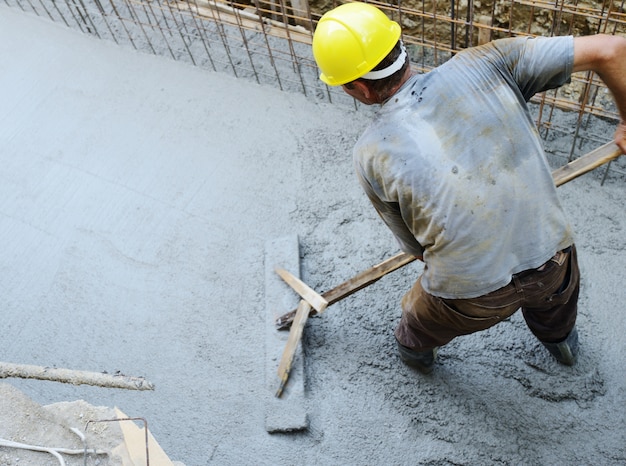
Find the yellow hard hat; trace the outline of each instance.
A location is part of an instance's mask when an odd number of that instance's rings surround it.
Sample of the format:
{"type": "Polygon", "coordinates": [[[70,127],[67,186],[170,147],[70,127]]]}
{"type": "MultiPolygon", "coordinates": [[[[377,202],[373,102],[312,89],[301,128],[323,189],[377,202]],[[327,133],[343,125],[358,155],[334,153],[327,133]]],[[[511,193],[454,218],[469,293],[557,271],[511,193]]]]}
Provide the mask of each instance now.
{"type": "Polygon", "coordinates": [[[313,37],[312,47],[315,60],[321,72],[320,79],[325,83],[332,86],[342,85],[364,76],[383,60],[394,47],[400,37],[401,31],[399,24],[391,20],[379,9],[369,4],[355,2],[341,5],[326,13],[320,18],[313,37]]]}

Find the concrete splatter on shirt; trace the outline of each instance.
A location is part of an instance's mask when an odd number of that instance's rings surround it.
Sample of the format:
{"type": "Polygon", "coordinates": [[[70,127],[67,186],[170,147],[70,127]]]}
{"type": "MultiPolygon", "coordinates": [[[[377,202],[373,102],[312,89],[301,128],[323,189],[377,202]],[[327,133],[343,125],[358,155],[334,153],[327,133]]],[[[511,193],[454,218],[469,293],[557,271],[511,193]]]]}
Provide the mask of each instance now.
{"type": "Polygon", "coordinates": [[[572,232],[559,201],[541,140],[526,103],[536,93],[562,85],[570,79],[573,63],[573,37],[505,39],[464,51],[429,73],[412,77],[379,111],[354,148],[355,169],[363,188],[381,217],[390,228],[404,251],[424,258],[425,266],[422,283],[426,291],[445,298],[471,298],[493,291],[509,283],[512,274],[541,265],[557,251],[573,243],[572,232]]]}

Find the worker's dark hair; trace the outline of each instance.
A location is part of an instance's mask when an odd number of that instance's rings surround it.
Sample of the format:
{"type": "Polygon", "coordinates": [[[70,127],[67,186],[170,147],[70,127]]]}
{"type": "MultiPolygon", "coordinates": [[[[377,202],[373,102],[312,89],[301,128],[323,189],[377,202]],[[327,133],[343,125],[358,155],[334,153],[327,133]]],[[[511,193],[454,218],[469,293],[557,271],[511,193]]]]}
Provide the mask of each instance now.
{"type": "MultiPolygon", "coordinates": [[[[376,91],[380,95],[387,95],[389,91],[400,83],[405,72],[410,63],[408,54],[405,62],[401,68],[390,76],[386,78],[375,80],[360,78],[356,79],[367,83],[369,87],[376,91]]],[[[398,41],[394,47],[384,59],[371,70],[376,71],[386,68],[394,63],[402,52],[402,42],[398,41]]],[[[344,85],[350,89],[351,83],[344,85]]]]}

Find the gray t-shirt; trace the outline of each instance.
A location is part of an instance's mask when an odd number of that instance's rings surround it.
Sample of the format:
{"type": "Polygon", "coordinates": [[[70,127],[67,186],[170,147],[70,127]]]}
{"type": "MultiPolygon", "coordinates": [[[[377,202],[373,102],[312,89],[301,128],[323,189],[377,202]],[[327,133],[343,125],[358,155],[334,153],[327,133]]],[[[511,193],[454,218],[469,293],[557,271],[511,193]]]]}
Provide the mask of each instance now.
{"type": "Polygon", "coordinates": [[[541,140],[526,103],[536,93],[562,85],[570,79],[573,63],[573,37],[504,39],[466,50],[427,74],[413,76],[379,111],[354,148],[354,162],[359,181],[381,217],[390,228],[405,252],[424,257],[425,266],[421,284],[428,293],[445,298],[469,298],[484,295],[509,283],[514,273],[540,266],[559,250],[573,244],[572,232],[559,201],[541,140]]]}

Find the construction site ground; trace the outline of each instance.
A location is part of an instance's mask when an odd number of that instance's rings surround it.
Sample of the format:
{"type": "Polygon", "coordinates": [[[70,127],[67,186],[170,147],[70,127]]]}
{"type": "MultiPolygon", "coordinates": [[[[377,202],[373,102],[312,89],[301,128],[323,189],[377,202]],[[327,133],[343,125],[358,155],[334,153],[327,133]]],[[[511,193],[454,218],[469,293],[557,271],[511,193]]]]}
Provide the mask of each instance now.
{"type": "MultiPolygon", "coordinates": [[[[359,188],[352,167],[350,148],[371,117],[369,110],[311,102],[306,97],[123,48],[6,6],[0,6],[0,259],[2,307],[0,361],[144,377],[156,386],[149,392],[13,378],[0,382],[0,438],[32,444],[80,449],[81,443],[68,427],[83,429],[89,420],[110,416],[115,406],[131,417],[142,417],[169,458],[189,466],[220,465],[621,465],[626,463],[626,311],[626,225],[624,176],[610,172],[602,185],[603,168],[558,188],[576,234],[582,280],[578,325],[581,343],[579,363],[571,368],[558,365],[528,331],[520,314],[482,333],[459,338],[442,348],[433,374],[425,377],[403,365],[396,354],[393,330],[400,316],[399,301],[422,270],[413,262],[307,321],[300,360],[302,395],[282,403],[274,397],[272,374],[276,360],[268,351],[267,274],[276,264],[268,264],[268,246],[286,237],[300,245],[289,257],[303,281],[320,293],[397,253],[399,248],[359,188]],[[268,431],[267,418],[296,409],[306,413],[306,425],[291,432],[268,431]]],[[[0,447],[0,465],[58,465],[50,455],[0,447]]],[[[569,149],[568,140],[551,140],[550,162],[556,169],[569,149]]],[[[295,297],[287,288],[280,314],[291,310],[295,297]]],[[[101,428],[103,447],[117,443],[101,428]]],[[[66,459],[68,465],[84,464],[82,457],[66,459]]]]}

